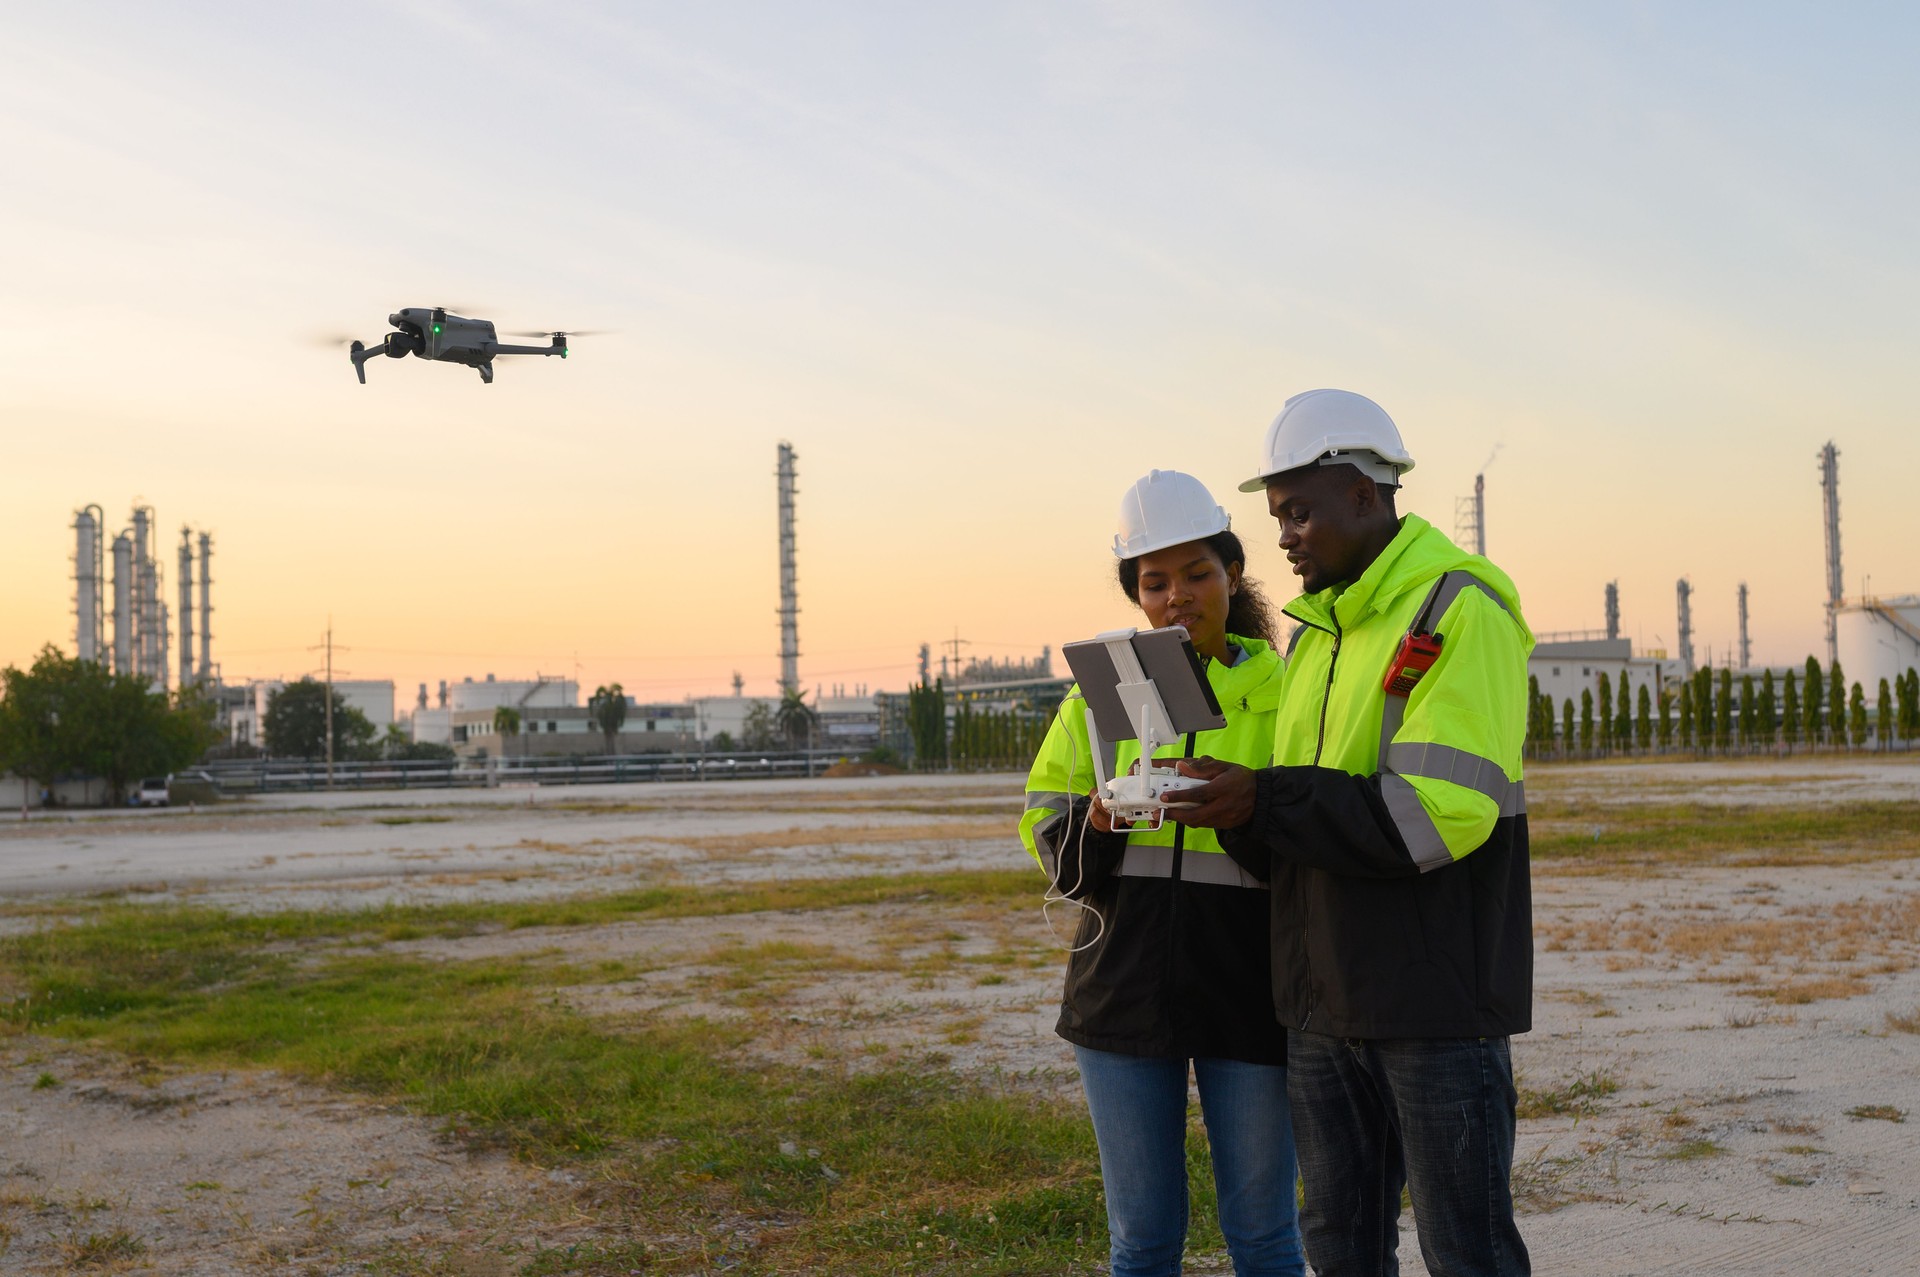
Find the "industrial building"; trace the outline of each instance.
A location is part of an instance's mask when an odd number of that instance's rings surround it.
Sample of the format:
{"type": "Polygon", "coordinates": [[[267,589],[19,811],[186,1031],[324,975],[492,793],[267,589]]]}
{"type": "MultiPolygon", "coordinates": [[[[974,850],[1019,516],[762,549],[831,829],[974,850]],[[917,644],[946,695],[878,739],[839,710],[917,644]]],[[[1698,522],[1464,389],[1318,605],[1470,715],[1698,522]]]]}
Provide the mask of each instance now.
{"type": "MultiPolygon", "coordinates": [[[[288,685],[285,679],[250,680],[240,689],[223,689],[222,701],[227,707],[227,731],[230,744],[264,747],[264,723],[272,696],[288,685]]],[[[384,729],[395,721],[395,683],[391,680],[333,680],[332,688],[348,707],[359,711],[378,729],[384,729]]]]}
{"type": "MultiPolygon", "coordinates": [[[[451,711],[452,746],[459,757],[472,759],[537,757],[596,756],[608,754],[606,737],[585,706],[538,706],[520,710],[519,731],[509,736],[497,730],[496,709],[479,708],[451,711]]],[[[614,740],[612,754],[686,752],[697,748],[693,707],[686,703],[640,703],[629,700],[628,716],[614,740]]]]}

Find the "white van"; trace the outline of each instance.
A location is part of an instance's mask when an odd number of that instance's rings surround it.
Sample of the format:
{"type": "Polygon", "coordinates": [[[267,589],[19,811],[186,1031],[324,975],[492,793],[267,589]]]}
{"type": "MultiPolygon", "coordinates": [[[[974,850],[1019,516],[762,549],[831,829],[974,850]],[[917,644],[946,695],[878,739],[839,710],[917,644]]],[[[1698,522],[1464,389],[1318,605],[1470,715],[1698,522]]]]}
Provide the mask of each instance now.
{"type": "Polygon", "coordinates": [[[169,807],[169,778],[164,777],[143,778],[135,795],[135,805],[143,807],[154,806],[169,807]]]}

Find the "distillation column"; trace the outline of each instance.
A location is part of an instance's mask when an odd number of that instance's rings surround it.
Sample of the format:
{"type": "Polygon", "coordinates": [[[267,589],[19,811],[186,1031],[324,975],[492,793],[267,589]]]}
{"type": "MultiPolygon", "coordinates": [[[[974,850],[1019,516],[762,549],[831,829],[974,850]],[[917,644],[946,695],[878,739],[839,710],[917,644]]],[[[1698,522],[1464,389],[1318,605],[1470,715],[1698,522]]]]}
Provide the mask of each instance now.
{"type": "Polygon", "coordinates": [[[74,566],[76,630],[76,658],[83,661],[99,662],[105,659],[104,614],[105,593],[103,536],[104,514],[97,505],[89,505],[76,512],[73,526],[76,537],[74,566]]]}

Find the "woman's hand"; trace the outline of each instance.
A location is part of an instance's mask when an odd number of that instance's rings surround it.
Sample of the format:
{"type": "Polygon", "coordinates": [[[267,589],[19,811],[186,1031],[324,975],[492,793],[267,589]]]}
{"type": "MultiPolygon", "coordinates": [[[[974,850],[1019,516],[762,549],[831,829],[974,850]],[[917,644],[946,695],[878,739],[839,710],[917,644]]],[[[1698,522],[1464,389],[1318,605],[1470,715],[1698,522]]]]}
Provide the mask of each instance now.
{"type": "Polygon", "coordinates": [[[1090,793],[1090,802],[1088,820],[1094,830],[1104,833],[1111,833],[1115,831],[1112,815],[1102,803],[1097,790],[1090,793]]]}

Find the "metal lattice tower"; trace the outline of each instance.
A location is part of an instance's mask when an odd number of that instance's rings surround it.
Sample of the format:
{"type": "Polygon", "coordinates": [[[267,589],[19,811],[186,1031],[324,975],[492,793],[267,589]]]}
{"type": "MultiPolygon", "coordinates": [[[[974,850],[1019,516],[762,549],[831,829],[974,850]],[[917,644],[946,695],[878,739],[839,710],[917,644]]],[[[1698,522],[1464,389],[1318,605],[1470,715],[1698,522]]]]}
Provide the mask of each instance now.
{"type": "Polygon", "coordinates": [[[797,634],[798,603],[795,531],[796,455],[791,444],[783,441],[778,446],[779,569],[780,573],[781,681],[783,692],[797,691],[799,687],[798,668],[799,650],[797,634]]]}
{"type": "Polygon", "coordinates": [[[1607,582],[1605,589],[1605,632],[1608,640],[1618,639],[1620,626],[1619,598],[1617,581],[1607,582]]]}
{"type": "Polygon", "coordinates": [[[1484,473],[1476,475],[1473,496],[1457,499],[1454,541],[1459,548],[1467,552],[1484,556],[1486,549],[1484,491],[1484,473]]]}
{"type": "Polygon", "coordinates": [[[1751,646],[1749,634],[1749,592],[1747,583],[1743,582],[1738,585],[1738,625],[1739,631],[1738,642],[1739,668],[1745,670],[1751,668],[1751,646]]]}
{"type": "Polygon", "coordinates": [[[1837,612],[1844,599],[1841,552],[1837,460],[1838,452],[1834,443],[1830,440],[1819,452],[1823,503],[1826,561],[1826,634],[1829,669],[1837,662],[1837,612]]]}
{"type": "Polygon", "coordinates": [[[1695,668],[1690,599],[1692,588],[1688,578],[1682,577],[1676,583],[1678,619],[1678,636],[1679,658],[1686,673],[1691,675],[1695,668]]]}
{"type": "Polygon", "coordinates": [[[104,517],[99,505],[89,505],[76,512],[73,527],[76,539],[74,564],[76,635],[76,656],[78,660],[98,662],[106,659],[104,612],[106,590],[104,540],[104,517]]]}

